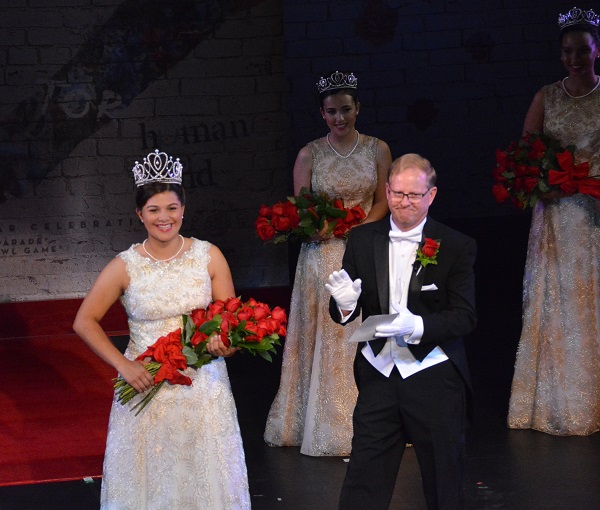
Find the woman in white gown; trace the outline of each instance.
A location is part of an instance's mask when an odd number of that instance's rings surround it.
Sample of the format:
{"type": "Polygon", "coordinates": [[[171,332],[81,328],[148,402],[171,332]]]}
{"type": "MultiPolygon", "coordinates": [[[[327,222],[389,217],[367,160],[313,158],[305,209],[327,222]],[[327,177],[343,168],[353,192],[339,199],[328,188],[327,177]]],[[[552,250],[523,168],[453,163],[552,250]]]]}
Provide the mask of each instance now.
{"type": "MultiPolygon", "coordinates": [[[[600,201],[584,193],[570,196],[553,196],[536,204],[533,214],[529,240],[524,282],[523,327],[517,355],[509,407],[508,426],[515,429],[532,429],[555,435],[588,435],[600,430],[600,201]]],[[[575,158],[577,163],[587,161],[590,165],[590,175],[600,175],[600,77],[595,73],[594,64],[600,54],[599,17],[590,11],[575,8],[558,18],[561,28],[561,59],[568,73],[563,80],[544,86],[535,96],[525,119],[524,132],[541,131],[558,140],[565,147],[572,144],[576,146],[575,158]]]]}
{"type": "MultiPolygon", "coordinates": [[[[346,241],[329,235],[319,235],[311,242],[303,243],[299,255],[291,301],[287,333],[284,349],[280,387],[269,412],[264,435],[265,441],[272,446],[300,446],[302,454],[314,456],[349,455],[352,436],[352,416],[357,397],[353,371],[356,346],[347,341],[360,322],[344,327],[334,323],[329,316],[329,293],[324,286],[330,273],[340,269],[346,241]]],[[[357,78],[351,73],[336,72],[318,82],[321,114],[329,129],[327,135],[311,142],[300,150],[294,168],[294,192],[297,196],[303,187],[343,201],[345,208],[360,205],[367,215],[363,223],[378,220],[388,212],[385,190],[387,172],[391,164],[391,154],[387,143],[374,137],[358,133],[354,126],[360,107],[356,91],[357,78]]]]}
{"type": "Polygon", "coordinates": [[[121,376],[141,394],[125,406],[113,399],[110,418],[102,481],[101,508],[119,510],[216,510],[242,510],[250,508],[246,466],[237,416],[224,358],[233,355],[236,350],[226,347],[217,336],[210,339],[207,350],[219,358],[197,370],[189,368],[183,372],[193,380],[191,386],[165,384],[138,416],[130,409],[153,385],[153,378],[136,358],[160,337],[182,326],[181,316],[195,308],[204,308],[213,300],[234,297],[235,293],[228,264],[218,248],[207,242],[179,235],[185,207],[185,197],[181,182],[181,164],[157,150],[134,167],[137,189],[137,214],[147,230],[148,237],[142,244],[135,244],[112,260],[101,273],[79,309],[73,329],[98,355],[117,370],[121,376]],[[116,299],[121,299],[129,318],[130,340],[124,356],[116,349],[98,323],[116,299]]]}

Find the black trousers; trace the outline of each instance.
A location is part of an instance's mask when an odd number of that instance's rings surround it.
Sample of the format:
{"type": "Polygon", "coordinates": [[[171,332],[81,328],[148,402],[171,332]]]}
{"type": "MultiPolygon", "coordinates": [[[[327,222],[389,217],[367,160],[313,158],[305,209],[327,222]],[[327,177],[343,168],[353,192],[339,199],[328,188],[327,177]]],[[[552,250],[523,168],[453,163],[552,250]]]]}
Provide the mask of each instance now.
{"type": "Polygon", "coordinates": [[[421,471],[424,494],[429,510],[460,510],[464,507],[463,494],[463,477],[465,460],[466,392],[464,381],[450,361],[443,362],[403,379],[395,367],[388,379],[380,373],[358,352],[355,364],[355,376],[359,393],[353,417],[354,436],[352,442],[352,449],[339,503],[339,510],[388,510],[406,443],[411,442],[414,446],[421,471]]]}

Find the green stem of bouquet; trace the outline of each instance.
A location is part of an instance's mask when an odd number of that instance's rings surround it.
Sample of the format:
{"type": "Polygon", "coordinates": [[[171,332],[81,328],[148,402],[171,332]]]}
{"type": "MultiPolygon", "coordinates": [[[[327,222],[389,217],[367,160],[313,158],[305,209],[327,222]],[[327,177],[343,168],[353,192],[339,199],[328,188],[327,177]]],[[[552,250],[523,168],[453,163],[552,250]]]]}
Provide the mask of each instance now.
{"type": "MultiPolygon", "coordinates": [[[[124,405],[133,399],[138,393],[135,389],[120,376],[113,380],[118,402],[124,405]]],[[[154,377],[162,365],[161,363],[155,362],[151,362],[145,365],[146,370],[154,377]]],[[[144,407],[152,397],[164,381],[154,386],[146,396],[137,404],[132,409],[136,408],[141,403],[145,402],[144,407]]]]}

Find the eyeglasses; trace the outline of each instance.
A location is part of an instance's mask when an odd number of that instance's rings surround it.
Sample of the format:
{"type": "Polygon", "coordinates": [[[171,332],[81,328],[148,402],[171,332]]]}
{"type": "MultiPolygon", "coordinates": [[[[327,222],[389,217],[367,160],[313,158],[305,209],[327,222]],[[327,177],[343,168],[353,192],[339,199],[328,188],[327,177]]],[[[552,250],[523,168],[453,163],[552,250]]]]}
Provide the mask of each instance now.
{"type": "Polygon", "coordinates": [[[400,191],[396,191],[392,189],[388,185],[389,194],[394,198],[402,201],[405,196],[412,203],[417,203],[421,201],[424,197],[426,195],[430,192],[432,188],[430,188],[424,193],[405,193],[400,191]]]}

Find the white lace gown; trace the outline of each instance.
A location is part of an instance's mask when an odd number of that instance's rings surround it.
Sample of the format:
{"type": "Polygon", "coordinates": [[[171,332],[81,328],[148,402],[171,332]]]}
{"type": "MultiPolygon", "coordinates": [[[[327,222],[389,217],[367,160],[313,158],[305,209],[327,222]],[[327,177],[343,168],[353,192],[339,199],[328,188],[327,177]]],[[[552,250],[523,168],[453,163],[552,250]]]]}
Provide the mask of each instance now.
{"type": "MultiPolygon", "coordinates": [[[[533,429],[555,435],[588,435],[600,430],[600,201],[586,195],[577,194],[550,204],[538,203],[533,211],[524,280],[523,327],[517,355],[509,408],[508,427],[518,429],[533,429]]],[[[577,162],[589,161],[592,175],[600,174],[600,89],[582,98],[569,98],[558,82],[544,87],[545,103],[544,132],[560,141],[563,146],[575,144],[577,148],[575,155],[577,162]]]]}
{"type": "MultiPolygon", "coordinates": [[[[346,242],[342,239],[332,239],[321,243],[303,243],[300,251],[292,294],[287,332],[284,347],[280,387],[269,412],[264,435],[265,441],[272,446],[301,446],[301,453],[312,456],[339,456],[349,454],[353,432],[352,417],[357,395],[353,372],[353,363],[357,346],[346,341],[360,324],[360,319],[344,326],[334,323],[329,314],[329,293],[324,286],[331,272],[340,270],[346,242]]],[[[312,191],[343,199],[345,208],[360,204],[367,215],[373,205],[373,195],[377,185],[377,138],[361,135],[361,141],[350,158],[339,158],[329,147],[324,137],[308,144],[313,157],[312,191]]]]}
{"type": "MultiPolygon", "coordinates": [[[[114,400],[110,416],[101,495],[101,508],[107,510],[241,510],[250,508],[246,466],[236,409],[224,359],[220,358],[197,370],[188,368],[185,372],[194,381],[191,386],[164,384],[148,406],[137,416],[129,409],[142,397],[136,397],[133,402],[124,406],[114,400]]],[[[121,299],[129,317],[130,339],[125,355],[132,360],[160,337],[181,327],[181,315],[208,305],[211,300],[211,281],[207,269],[210,243],[193,239],[191,249],[180,258],[169,262],[156,262],[142,256],[132,247],[119,255],[125,262],[131,283],[121,299]]]]}

